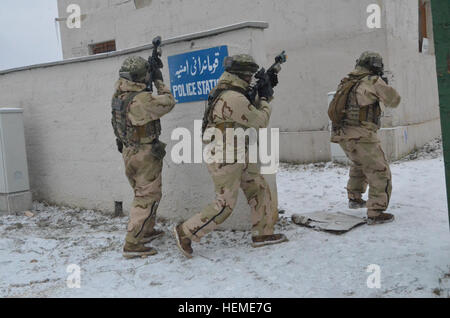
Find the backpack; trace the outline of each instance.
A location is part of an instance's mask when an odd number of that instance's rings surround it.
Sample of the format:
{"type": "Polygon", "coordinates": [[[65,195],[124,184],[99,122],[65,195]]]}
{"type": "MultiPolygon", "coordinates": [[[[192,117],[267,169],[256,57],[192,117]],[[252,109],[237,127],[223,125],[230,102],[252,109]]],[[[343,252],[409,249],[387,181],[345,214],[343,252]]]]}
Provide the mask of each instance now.
{"type": "Polygon", "coordinates": [[[370,74],[366,74],[356,75],[358,76],[352,75],[343,79],[340,84],[333,99],[330,104],[328,110],[328,115],[333,124],[334,127],[339,126],[344,118],[345,114],[346,107],[348,103],[350,93],[355,86],[365,77],[370,74]]]}

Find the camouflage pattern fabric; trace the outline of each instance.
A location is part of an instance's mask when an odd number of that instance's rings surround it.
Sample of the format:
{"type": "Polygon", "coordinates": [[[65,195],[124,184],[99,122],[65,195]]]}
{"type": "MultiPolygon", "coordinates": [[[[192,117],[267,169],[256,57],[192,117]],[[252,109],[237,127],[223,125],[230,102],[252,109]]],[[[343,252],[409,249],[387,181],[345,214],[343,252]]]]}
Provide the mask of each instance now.
{"type": "Polygon", "coordinates": [[[231,73],[242,76],[251,76],[258,71],[259,67],[256,63],[252,56],[245,54],[237,54],[239,55],[234,55],[225,59],[225,70],[231,73]]]}
{"type": "MultiPolygon", "coordinates": [[[[260,129],[268,126],[272,110],[268,101],[257,99],[256,103],[260,106],[258,109],[242,94],[236,91],[228,90],[221,94],[217,100],[210,115],[209,122],[207,128],[217,128],[221,130],[223,134],[223,142],[225,149],[219,148],[216,157],[221,157],[225,159],[225,152],[222,155],[218,153],[220,151],[227,151],[234,152],[235,159],[240,154],[246,153],[248,156],[248,145],[237,144],[233,138],[226,138],[226,129],[229,128],[237,129],[241,128],[245,130],[249,128],[260,129]]],[[[219,80],[218,86],[229,86],[239,87],[245,90],[249,84],[235,75],[225,71],[219,80]]]]}
{"type": "Polygon", "coordinates": [[[273,208],[270,189],[264,178],[259,172],[259,168],[254,164],[216,164],[208,164],[208,170],[213,180],[216,194],[216,198],[214,202],[206,207],[199,213],[195,215],[183,223],[183,231],[194,241],[199,242],[201,238],[215,229],[229,217],[232,213],[236,204],[240,187],[242,189],[251,208],[252,232],[252,236],[272,235],[274,232],[274,226],[278,219],[278,214],[277,210],[273,208]]]}
{"type": "MultiPolygon", "coordinates": [[[[125,167],[127,177],[134,192],[134,199],[131,210],[126,241],[133,244],[138,244],[144,235],[151,232],[155,224],[156,212],[161,196],[161,182],[162,158],[155,156],[154,148],[158,148],[159,144],[155,144],[155,140],[158,136],[149,135],[139,139],[141,143],[124,148],[123,152],[123,156],[125,167]]],[[[143,127],[152,121],[158,120],[173,109],[175,105],[175,100],[170,91],[162,81],[156,81],[158,95],[152,95],[152,93],[145,91],[146,86],[145,84],[133,82],[121,77],[117,82],[115,96],[122,98],[132,92],[140,92],[132,99],[127,115],[128,119],[136,129],[143,127]]]]}
{"type": "Polygon", "coordinates": [[[351,139],[346,141],[341,141],[340,145],[352,163],[350,170],[350,176],[347,187],[348,194],[348,198],[354,200],[362,198],[362,194],[366,192],[368,184],[370,186],[369,191],[369,200],[367,201],[368,217],[378,216],[381,212],[387,210],[391,196],[392,190],[392,178],[390,169],[384,153],[379,142],[375,143],[371,143],[361,142],[357,139],[351,139]]]}
{"type": "MultiPolygon", "coordinates": [[[[387,209],[390,201],[392,189],[392,178],[388,162],[381,146],[377,132],[380,127],[372,122],[361,121],[358,125],[345,125],[332,133],[331,141],[338,143],[352,162],[352,166],[350,170],[350,179],[347,186],[348,195],[349,199],[359,199],[369,186],[369,199],[367,203],[368,213],[370,217],[376,216],[387,209]]],[[[401,98],[395,89],[388,85],[378,76],[366,76],[357,88],[356,93],[357,105],[361,106],[372,105],[377,102],[381,102],[383,106],[395,108],[399,105],[401,98]]],[[[359,74],[369,71],[362,67],[358,67],[350,74],[359,74]]],[[[351,104],[356,101],[350,101],[351,104]]]]}
{"type": "Polygon", "coordinates": [[[154,96],[149,92],[145,91],[147,85],[134,82],[121,78],[116,84],[116,90],[113,96],[113,100],[118,99],[126,103],[125,108],[126,115],[125,122],[123,126],[123,120],[117,119],[117,115],[122,116],[122,112],[118,113],[113,113],[113,119],[116,117],[116,126],[113,120],[113,127],[121,132],[125,129],[125,135],[118,138],[127,146],[132,146],[152,142],[159,137],[161,130],[160,118],[173,109],[175,102],[173,97],[170,92],[161,81],[157,81],[158,96],[154,96]],[[130,94],[133,99],[130,100],[130,94]]]}
{"type": "Polygon", "coordinates": [[[121,78],[115,83],[116,91],[114,95],[120,97],[118,98],[126,97],[127,94],[133,92],[140,92],[131,102],[130,109],[128,117],[133,125],[138,126],[143,126],[151,121],[159,119],[173,109],[175,105],[175,100],[171,93],[169,88],[165,86],[162,81],[156,81],[157,91],[158,95],[154,95],[150,92],[145,91],[146,87],[146,84],[138,83],[121,78]]]}
{"type": "Polygon", "coordinates": [[[126,58],[121,67],[119,71],[120,76],[132,81],[141,83],[145,82],[150,66],[147,60],[141,57],[137,56],[133,56],[126,58]]]}
{"type": "MultiPolygon", "coordinates": [[[[397,91],[386,83],[378,76],[372,75],[362,79],[356,91],[356,97],[357,101],[350,100],[348,104],[356,104],[363,108],[363,107],[380,102],[382,111],[383,106],[394,108],[400,104],[401,98],[397,91]]],[[[362,142],[379,142],[377,132],[380,127],[374,123],[369,121],[362,121],[357,125],[353,126],[345,125],[340,129],[333,131],[331,141],[338,143],[343,140],[358,138],[360,138],[362,142]]],[[[367,69],[358,66],[350,75],[355,75],[367,73],[367,69]]],[[[350,94],[352,99],[354,94],[350,94]]]]}
{"type": "Polygon", "coordinates": [[[378,53],[370,51],[366,51],[361,54],[360,58],[356,61],[356,65],[359,66],[365,67],[367,68],[374,67],[379,70],[381,70],[384,68],[382,56],[378,53]]]}
{"type": "MultiPolygon", "coordinates": [[[[249,101],[243,94],[231,90],[229,91],[225,91],[217,100],[212,113],[209,127],[216,127],[228,123],[237,127],[250,128],[256,128],[254,129],[264,128],[268,126],[271,114],[271,107],[267,101],[257,101],[260,107],[258,109],[253,105],[249,101]]],[[[240,87],[245,90],[249,84],[235,75],[225,71],[219,80],[219,85],[224,85],[240,87]]]]}
{"type": "MultiPolygon", "coordinates": [[[[230,216],[236,204],[240,187],[244,192],[252,211],[252,236],[273,235],[275,224],[278,218],[278,211],[273,205],[270,189],[264,178],[260,173],[258,163],[246,163],[212,163],[208,165],[208,170],[214,182],[216,197],[214,202],[182,224],[184,233],[191,239],[198,242],[202,237],[216,228],[230,216]]],[[[267,127],[271,113],[271,108],[268,102],[263,100],[258,100],[259,110],[243,95],[235,91],[225,91],[218,99],[213,110],[209,126],[221,129],[226,128],[262,128],[267,127]]],[[[225,84],[240,87],[244,89],[248,88],[248,83],[231,73],[225,72],[219,81],[219,85],[225,84]]],[[[237,146],[233,143],[225,146],[234,148],[234,153],[238,151],[237,146]]]]}
{"type": "Polygon", "coordinates": [[[130,212],[130,217],[128,225],[128,233],[126,237],[126,241],[134,244],[138,244],[145,234],[152,232],[155,224],[156,213],[162,194],[162,183],[161,176],[163,164],[162,160],[155,157],[152,153],[152,149],[153,145],[149,144],[145,144],[137,147],[129,147],[124,149],[123,153],[126,175],[130,184],[134,191],[134,198],[130,212]]]}

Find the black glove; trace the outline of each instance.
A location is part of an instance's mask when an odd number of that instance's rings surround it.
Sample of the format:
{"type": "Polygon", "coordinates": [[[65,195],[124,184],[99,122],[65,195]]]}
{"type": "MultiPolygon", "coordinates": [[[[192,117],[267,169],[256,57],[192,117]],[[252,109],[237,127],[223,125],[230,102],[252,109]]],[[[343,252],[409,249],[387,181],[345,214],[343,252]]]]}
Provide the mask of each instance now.
{"type": "Polygon", "coordinates": [[[154,68],[151,74],[152,78],[152,81],[156,83],[157,80],[163,81],[163,76],[161,70],[158,68],[154,68]]]}
{"type": "Polygon", "coordinates": [[[279,74],[273,73],[269,75],[272,88],[274,88],[278,85],[279,81],[278,79],[278,75],[279,74]]]}
{"type": "Polygon", "coordinates": [[[155,68],[162,69],[164,65],[160,57],[158,56],[154,57],[150,57],[150,61],[149,61],[152,68],[155,68]]]}
{"type": "Polygon", "coordinates": [[[152,145],[151,152],[153,156],[160,160],[163,160],[166,155],[166,151],[165,149],[167,145],[164,143],[158,140],[157,140],[152,143],[152,145]]]}
{"type": "Polygon", "coordinates": [[[264,85],[260,87],[259,86],[258,93],[259,97],[262,98],[270,99],[274,95],[274,91],[271,85],[269,83],[264,85]]]}
{"type": "Polygon", "coordinates": [[[123,144],[121,140],[117,139],[116,138],[116,142],[118,150],[120,153],[123,153],[123,144]]]}

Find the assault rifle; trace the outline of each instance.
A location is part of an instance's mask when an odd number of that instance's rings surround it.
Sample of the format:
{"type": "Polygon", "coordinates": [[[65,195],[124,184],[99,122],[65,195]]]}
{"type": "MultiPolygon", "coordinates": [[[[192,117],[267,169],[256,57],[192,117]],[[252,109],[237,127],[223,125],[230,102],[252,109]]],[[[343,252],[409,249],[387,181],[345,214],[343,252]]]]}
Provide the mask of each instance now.
{"type": "Polygon", "coordinates": [[[284,51],[275,57],[275,63],[266,71],[263,67],[254,75],[257,80],[256,84],[250,87],[247,96],[253,105],[255,103],[256,97],[260,88],[265,86],[269,84],[269,85],[273,93],[273,89],[278,83],[277,75],[281,70],[281,65],[287,61],[287,56],[284,51]]]}
{"type": "Polygon", "coordinates": [[[149,76],[150,74],[149,80],[147,84],[147,91],[152,92],[153,92],[153,84],[152,73],[155,68],[159,69],[163,68],[163,64],[160,58],[162,54],[162,51],[161,46],[162,40],[161,36],[158,36],[154,38],[152,42],[153,46],[153,50],[152,54],[148,59],[149,65],[150,63],[149,76]]]}

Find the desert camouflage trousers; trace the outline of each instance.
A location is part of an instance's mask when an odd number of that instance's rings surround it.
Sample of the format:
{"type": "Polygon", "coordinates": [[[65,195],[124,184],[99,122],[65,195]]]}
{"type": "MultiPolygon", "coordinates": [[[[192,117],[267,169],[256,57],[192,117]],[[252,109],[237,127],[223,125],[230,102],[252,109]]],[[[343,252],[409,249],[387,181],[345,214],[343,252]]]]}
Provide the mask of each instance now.
{"type": "Polygon", "coordinates": [[[161,176],[163,161],[153,156],[151,152],[152,148],[152,144],[144,144],[135,148],[133,147],[125,148],[123,153],[126,175],[134,192],[134,198],[130,212],[126,241],[130,243],[137,244],[147,234],[152,232],[154,228],[156,217],[156,213],[162,194],[161,176]]]}
{"type": "Polygon", "coordinates": [[[227,164],[214,163],[207,166],[214,183],[216,195],[215,202],[206,207],[199,213],[193,216],[182,225],[184,233],[191,239],[197,242],[204,236],[215,229],[231,215],[237,202],[239,188],[242,189],[251,208],[252,236],[272,235],[274,231],[274,226],[278,219],[278,211],[273,205],[270,189],[264,178],[259,171],[259,167],[255,164],[245,164],[241,163],[227,164]]]}
{"type": "Polygon", "coordinates": [[[347,187],[348,195],[348,199],[358,199],[362,198],[362,194],[366,192],[369,185],[369,198],[367,202],[368,216],[371,217],[376,216],[387,209],[390,201],[392,190],[392,178],[390,169],[384,153],[379,142],[361,142],[357,139],[350,139],[339,142],[341,147],[352,162],[350,170],[350,176],[347,187]]]}

